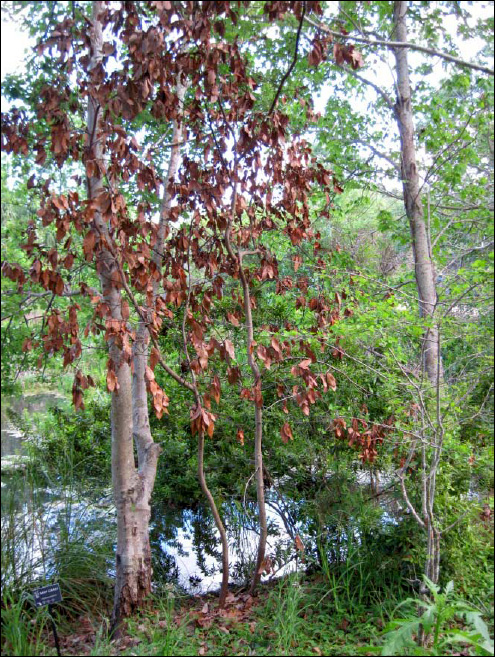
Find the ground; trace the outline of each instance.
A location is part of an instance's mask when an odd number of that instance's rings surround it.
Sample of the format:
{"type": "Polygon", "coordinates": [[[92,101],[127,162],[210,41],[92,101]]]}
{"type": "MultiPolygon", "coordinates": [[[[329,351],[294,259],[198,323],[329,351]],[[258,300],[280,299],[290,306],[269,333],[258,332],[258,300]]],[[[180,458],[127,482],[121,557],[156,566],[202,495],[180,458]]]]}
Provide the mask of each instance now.
{"type": "MultiPolygon", "coordinates": [[[[216,596],[212,594],[192,597],[180,597],[170,591],[153,601],[153,606],[139,617],[126,622],[118,639],[111,641],[106,637],[106,625],[87,616],[82,617],[70,624],[63,623],[59,630],[61,651],[65,655],[345,655],[366,654],[366,646],[371,646],[383,625],[383,619],[376,615],[377,608],[351,617],[337,613],[321,587],[315,581],[300,583],[296,578],[262,586],[255,598],[245,592],[230,592],[224,609],[219,609],[216,596]]],[[[47,627],[46,642],[55,655],[54,642],[47,627]]]]}

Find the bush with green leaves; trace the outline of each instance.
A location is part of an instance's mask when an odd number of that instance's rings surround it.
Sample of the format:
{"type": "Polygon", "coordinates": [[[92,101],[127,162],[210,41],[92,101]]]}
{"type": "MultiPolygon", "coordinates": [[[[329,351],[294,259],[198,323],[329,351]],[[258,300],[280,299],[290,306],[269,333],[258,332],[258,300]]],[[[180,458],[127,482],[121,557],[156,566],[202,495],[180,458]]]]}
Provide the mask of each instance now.
{"type": "Polygon", "coordinates": [[[101,481],[110,481],[111,446],[110,423],[110,402],[106,395],[88,402],[85,409],[76,412],[73,408],[66,408],[55,407],[36,417],[34,422],[38,436],[32,444],[34,455],[44,468],[59,471],[62,476],[66,472],[70,479],[74,471],[79,477],[84,475],[97,478],[101,481]]]}
{"type": "Polygon", "coordinates": [[[445,655],[458,646],[463,646],[463,654],[478,655],[493,655],[494,645],[486,624],[479,610],[454,595],[454,584],[452,580],[442,590],[424,575],[424,580],[429,592],[428,599],[420,598],[408,598],[397,606],[393,615],[401,608],[405,613],[402,618],[393,618],[384,629],[384,642],[382,648],[377,648],[372,652],[383,655],[445,655]],[[417,641],[423,630],[423,641],[417,641]]]}

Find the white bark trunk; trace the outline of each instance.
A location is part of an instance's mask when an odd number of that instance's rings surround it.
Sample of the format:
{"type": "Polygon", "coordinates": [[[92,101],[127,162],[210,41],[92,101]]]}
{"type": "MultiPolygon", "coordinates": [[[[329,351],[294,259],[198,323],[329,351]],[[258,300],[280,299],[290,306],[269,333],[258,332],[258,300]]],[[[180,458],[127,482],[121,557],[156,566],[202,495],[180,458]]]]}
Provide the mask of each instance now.
{"type": "MultiPolygon", "coordinates": [[[[149,540],[150,498],[154,483],[158,456],[160,449],[152,440],[147,419],[147,403],[143,372],[143,386],[132,386],[130,363],[124,359],[122,350],[113,339],[109,339],[109,353],[119,386],[112,394],[111,416],[112,432],[112,472],[113,492],[117,513],[116,577],[112,623],[115,628],[119,621],[143,605],[151,590],[151,556],[149,540]],[[133,392],[137,401],[135,408],[135,421],[139,427],[139,469],[135,468],[133,438],[133,392]]],[[[97,267],[104,300],[109,305],[112,320],[124,321],[121,313],[122,295],[113,282],[119,276],[119,269],[109,246],[110,237],[106,246],[99,250],[97,257],[97,267]]],[[[97,163],[103,163],[103,145],[99,137],[102,111],[96,98],[96,88],[89,94],[87,119],[88,141],[87,157],[93,158],[97,163]]],[[[101,23],[98,18],[104,7],[104,2],[94,0],[93,5],[91,35],[91,54],[90,71],[101,62],[103,40],[101,23]]],[[[103,189],[103,178],[99,175],[88,179],[88,200],[95,199],[103,189]]],[[[95,211],[93,225],[98,235],[103,236],[108,235],[108,228],[100,212],[95,211]]]]}
{"type": "MultiPolygon", "coordinates": [[[[424,219],[420,181],[417,168],[414,138],[414,128],[407,48],[395,48],[394,52],[396,63],[398,98],[395,107],[401,142],[401,156],[404,202],[410,226],[415,266],[415,276],[419,299],[420,314],[424,317],[433,317],[437,301],[435,269],[429,246],[429,236],[424,219]]],[[[425,331],[423,339],[423,359],[425,371],[430,382],[436,387],[438,378],[443,376],[440,358],[438,328],[434,325],[425,331]]],[[[397,41],[407,42],[408,38],[406,22],[407,1],[396,1],[394,5],[394,36],[397,41]]]]}
{"type": "MultiPolygon", "coordinates": [[[[430,248],[430,238],[424,219],[420,181],[417,168],[414,138],[415,134],[413,119],[407,48],[394,48],[396,64],[398,96],[395,108],[401,143],[401,156],[404,202],[410,226],[415,265],[415,274],[421,317],[434,318],[423,337],[423,365],[428,379],[438,399],[440,394],[440,384],[443,378],[440,349],[440,339],[438,327],[434,321],[437,299],[435,269],[430,248]]],[[[422,447],[422,512],[423,518],[420,522],[427,534],[427,554],[424,570],[425,575],[434,583],[438,583],[440,559],[440,534],[436,526],[434,514],[435,486],[435,475],[441,451],[441,438],[436,434],[434,439],[437,446],[430,462],[427,457],[427,448],[425,443],[422,447]]],[[[408,4],[407,0],[394,0],[394,36],[397,41],[407,43],[408,39],[406,19],[408,4]]],[[[424,647],[429,639],[421,625],[417,641],[424,647]]],[[[424,585],[420,591],[426,597],[429,593],[424,585]]]]}

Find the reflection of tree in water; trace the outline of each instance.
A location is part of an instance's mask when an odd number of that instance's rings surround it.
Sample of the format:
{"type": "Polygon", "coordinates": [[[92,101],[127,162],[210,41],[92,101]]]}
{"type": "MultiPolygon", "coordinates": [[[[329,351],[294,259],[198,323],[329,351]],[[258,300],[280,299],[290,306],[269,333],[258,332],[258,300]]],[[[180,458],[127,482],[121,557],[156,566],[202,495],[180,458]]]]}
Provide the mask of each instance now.
{"type": "MultiPolygon", "coordinates": [[[[239,583],[246,583],[250,580],[256,562],[259,533],[257,510],[257,504],[251,500],[243,504],[234,501],[223,506],[228,529],[229,538],[232,554],[232,567],[231,572],[233,580],[239,583]]],[[[270,576],[284,567],[294,559],[294,537],[298,533],[294,512],[298,507],[298,503],[269,491],[266,496],[268,525],[267,558],[270,564],[269,571],[270,576]]]]}
{"type": "MultiPolygon", "coordinates": [[[[267,492],[269,535],[267,556],[270,560],[269,578],[275,573],[281,574],[296,566],[311,570],[329,563],[337,567],[346,565],[351,555],[364,550],[367,554],[386,553],[389,544],[393,546],[399,518],[388,514],[384,508],[370,498],[369,486],[356,484],[349,472],[327,474],[320,486],[310,494],[292,496],[282,489],[273,489],[267,492]],[[296,547],[296,535],[304,546],[304,556],[296,547]]],[[[182,581],[190,591],[196,589],[205,578],[210,578],[220,572],[221,554],[219,538],[209,509],[201,505],[188,509],[171,508],[166,505],[155,504],[153,508],[151,531],[151,542],[155,582],[159,584],[182,581]],[[177,557],[187,557],[194,556],[193,571],[185,574],[177,557]]],[[[228,533],[232,581],[242,585],[251,578],[255,562],[259,535],[257,505],[253,500],[232,500],[223,504],[221,510],[228,533]]]]}
{"type": "MultiPolygon", "coordinates": [[[[191,542],[200,572],[205,577],[213,574],[217,568],[207,566],[207,556],[212,557],[218,564],[221,559],[221,553],[213,519],[208,509],[200,505],[193,509],[178,509],[163,505],[155,504],[153,508],[150,535],[155,580],[161,583],[179,580],[179,568],[175,557],[169,553],[170,548],[176,550],[179,556],[188,556],[188,552],[184,548],[184,542],[191,542]]],[[[197,578],[191,577],[191,585],[197,583],[197,578]]]]}
{"type": "Polygon", "coordinates": [[[174,557],[163,550],[163,544],[171,545],[177,548],[179,552],[183,549],[177,538],[178,530],[182,525],[183,521],[182,517],[184,512],[183,510],[172,509],[164,505],[156,504],[152,506],[152,513],[150,525],[150,541],[153,564],[154,579],[156,583],[161,584],[172,581],[177,581],[179,575],[179,571],[174,557]]]}
{"type": "Polygon", "coordinates": [[[221,563],[221,552],[219,538],[218,534],[216,530],[213,518],[209,510],[202,506],[198,506],[195,510],[191,512],[191,518],[190,522],[193,530],[193,544],[196,554],[198,563],[201,573],[205,576],[212,575],[217,569],[216,565],[208,569],[206,562],[206,557],[210,555],[218,564],[221,563]]]}
{"type": "Polygon", "coordinates": [[[231,577],[237,583],[247,583],[251,577],[256,561],[259,530],[257,515],[257,505],[253,502],[247,502],[245,506],[235,500],[222,506],[228,533],[229,547],[232,556],[231,577]]]}

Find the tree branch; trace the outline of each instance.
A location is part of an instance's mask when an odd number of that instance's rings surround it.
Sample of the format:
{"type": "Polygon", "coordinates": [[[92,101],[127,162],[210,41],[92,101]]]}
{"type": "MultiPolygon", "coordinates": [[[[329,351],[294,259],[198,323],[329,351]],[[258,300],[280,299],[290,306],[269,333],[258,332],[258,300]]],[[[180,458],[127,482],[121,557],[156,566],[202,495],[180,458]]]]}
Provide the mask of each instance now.
{"type": "Polygon", "coordinates": [[[268,115],[269,117],[271,115],[275,107],[281,92],[284,84],[287,79],[292,71],[297,61],[298,55],[298,50],[300,38],[303,22],[305,17],[306,9],[306,2],[303,2],[302,14],[298,28],[294,53],[293,59],[287,71],[283,77],[278,88],[269,110],[268,115]]]}
{"type": "MultiPolygon", "coordinates": [[[[495,72],[494,70],[486,66],[474,64],[440,51],[427,47],[408,42],[402,42],[383,40],[372,40],[364,37],[352,36],[351,38],[355,41],[373,46],[383,46],[391,49],[398,48],[407,48],[438,57],[461,66],[469,68],[483,72],[493,76],[495,72]]],[[[343,38],[344,36],[339,32],[333,31],[325,25],[309,17],[305,17],[306,22],[332,36],[343,38]]]]}
{"type": "Polygon", "coordinates": [[[386,104],[393,113],[396,114],[396,109],[393,102],[387,94],[379,86],[355,72],[354,70],[335,63],[335,66],[345,72],[351,75],[365,84],[371,87],[382,97],[386,104]]]}

